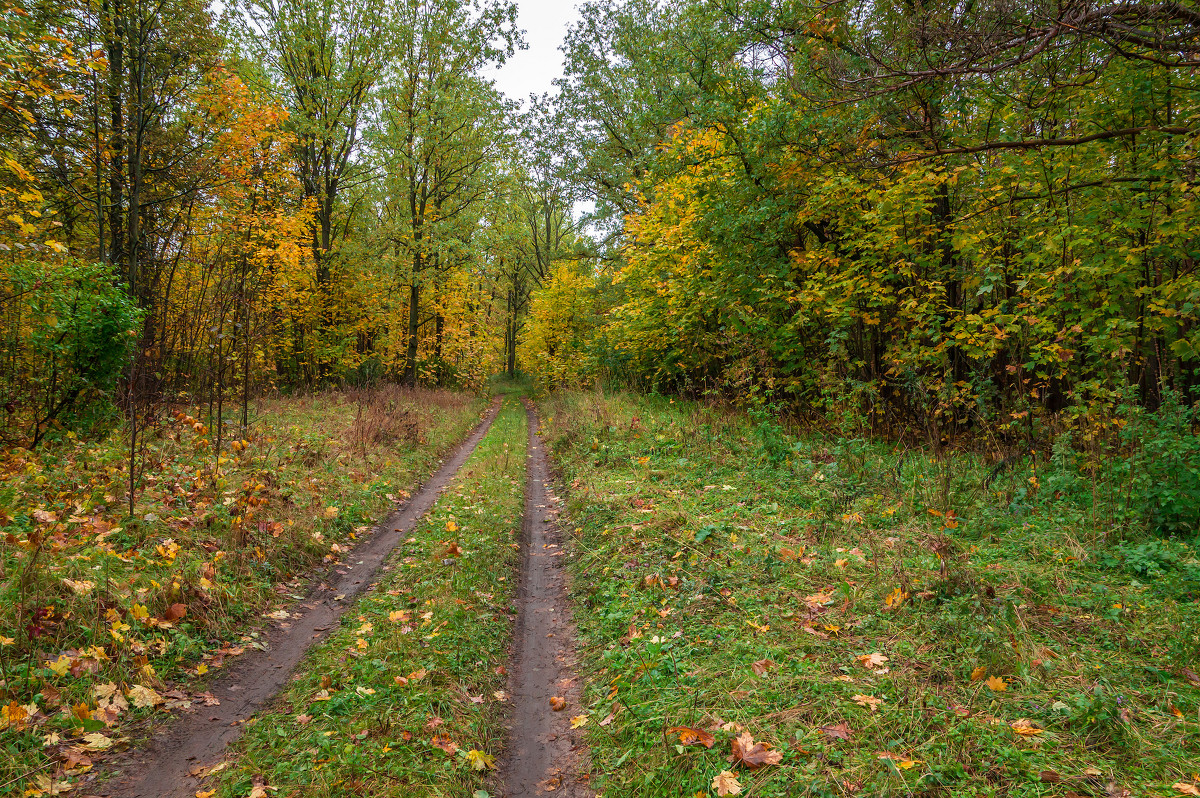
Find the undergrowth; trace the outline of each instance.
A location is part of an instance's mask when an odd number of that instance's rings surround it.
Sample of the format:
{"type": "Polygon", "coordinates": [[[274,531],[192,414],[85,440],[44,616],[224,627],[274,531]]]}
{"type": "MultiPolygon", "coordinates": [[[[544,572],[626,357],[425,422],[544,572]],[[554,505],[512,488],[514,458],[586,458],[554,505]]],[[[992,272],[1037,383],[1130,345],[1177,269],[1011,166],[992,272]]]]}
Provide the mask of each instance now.
{"type": "Polygon", "coordinates": [[[435,507],[397,550],[377,585],[347,612],[339,629],[308,654],[274,709],[255,718],[236,749],[231,769],[218,769],[219,796],[233,798],[269,788],[289,796],[486,796],[484,785],[504,740],[505,686],[523,502],[527,429],[522,405],[509,398],[489,432],[435,507]]]}
{"type": "Polygon", "coordinates": [[[104,440],[83,440],[68,434],[36,451],[4,451],[0,496],[0,734],[0,786],[27,776],[30,793],[62,789],[91,767],[91,759],[139,733],[139,720],[204,701],[197,685],[232,656],[262,645],[253,629],[268,603],[301,587],[296,576],[318,564],[338,561],[363,531],[437,468],[440,459],[477,421],[483,402],[461,394],[394,388],[266,400],[257,405],[254,422],[218,457],[199,409],[182,408],[146,433],[142,476],[132,515],[128,511],[127,439],[119,432],[104,440]]]}
{"type": "Polygon", "coordinates": [[[593,771],[603,796],[694,796],[743,793],[757,796],[914,795],[1169,795],[1200,779],[1200,623],[1196,539],[1158,522],[1187,515],[1188,474],[1175,474],[1175,490],[1137,482],[1163,445],[1185,462],[1195,438],[1172,442],[1166,434],[1106,464],[1089,461],[1064,444],[1049,458],[1015,457],[1001,466],[969,453],[936,455],[860,439],[793,435],[767,416],[752,419],[684,401],[597,393],[561,394],[542,408],[562,472],[578,557],[572,563],[590,706],[593,771]],[[1155,489],[1164,513],[1146,512],[1155,489]]]}

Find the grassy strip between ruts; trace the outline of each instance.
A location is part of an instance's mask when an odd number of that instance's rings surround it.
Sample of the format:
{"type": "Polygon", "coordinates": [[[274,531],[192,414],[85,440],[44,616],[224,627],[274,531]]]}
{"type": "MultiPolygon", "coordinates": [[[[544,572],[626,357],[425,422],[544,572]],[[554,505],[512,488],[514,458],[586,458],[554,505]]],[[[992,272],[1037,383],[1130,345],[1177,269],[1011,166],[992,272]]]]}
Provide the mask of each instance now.
{"type": "Polygon", "coordinates": [[[377,585],[346,613],[340,628],[308,655],[275,707],[254,720],[237,746],[232,766],[219,772],[216,793],[222,796],[264,795],[269,786],[281,796],[465,796],[481,792],[504,738],[505,686],[523,506],[527,428],[524,411],[516,400],[508,397],[488,435],[431,512],[397,550],[377,585]]]}
{"type": "Polygon", "coordinates": [[[484,400],[446,391],[391,388],[263,400],[257,404],[252,425],[217,459],[209,430],[196,409],[185,410],[144,434],[144,470],[133,516],[124,505],[129,474],[121,435],[93,442],[67,436],[36,451],[5,451],[0,504],[0,681],[0,783],[32,793],[64,790],[88,775],[94,758],[119,750],[145,719],[204,700],[201,683],[227,660],[260,644],[256,632],[247,632],[268,605],[300,587],[293,577],[316,564],[341,558],[357,536],[438,467],[439,461],[478,421],[484,400]]]}
{"type": "MultiPolygon", "coordinates": [[[[949,462],[868,442],[794,438],[775,428],[771,443],[791,456],[771,463],[759,424],[685,401],[597,394],[565,394],[546,403],[547,435],[563,471],[573,535],[573,583],[582,642],[595,786],[612,798],[730,795],[1163,796],[1200,794],[1200,686],[1195,595],[1177,581],[1141,579],[1121,554],[1153,541],[1088,525],[1096,513],[1064,491],[1028,491],[1040,481],[1067,484],[1067,471],[1017,469],[988,484],[989,468],[970,455],[949,455],[949,462]]],[[[1175,541],[1173,551],[1194,566],[1194,549],[1175,541]]]]}

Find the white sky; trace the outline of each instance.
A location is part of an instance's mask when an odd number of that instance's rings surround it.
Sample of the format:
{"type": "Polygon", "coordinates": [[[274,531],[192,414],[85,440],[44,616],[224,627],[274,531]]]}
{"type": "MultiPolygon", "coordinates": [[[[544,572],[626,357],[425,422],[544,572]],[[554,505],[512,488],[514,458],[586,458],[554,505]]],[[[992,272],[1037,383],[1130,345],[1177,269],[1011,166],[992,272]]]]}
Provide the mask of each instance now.
{"type": "Polygon", "coordinates": [[[511,98],[520,101],[527,106],[528,95],[553,91],[552,81],[562,75],[562,54],[558,49],[564,38],[568,23],[577,19],[576,0],[517,0],[519,28],[524,29],[528,50],[519,51],[495,75],[498,88],[511,98]]]}

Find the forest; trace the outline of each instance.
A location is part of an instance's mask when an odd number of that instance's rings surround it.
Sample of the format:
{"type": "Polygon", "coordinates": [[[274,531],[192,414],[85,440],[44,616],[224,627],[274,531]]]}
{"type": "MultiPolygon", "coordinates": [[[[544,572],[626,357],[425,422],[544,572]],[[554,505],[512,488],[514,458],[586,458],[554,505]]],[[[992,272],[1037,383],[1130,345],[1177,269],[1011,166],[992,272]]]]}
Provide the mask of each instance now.
{"type": "MultiPolygon", "coordinates": [[[[681,782],[703,794],[804,795],[1200,795],[1192,754],[1200,743],[1200,558],[1200,8],[1178,0],[585,0],[562,41],[563,73],[544,96],[507,97],[494,74],[527,45],[513,0],[0,0],[0,794],[48,795],[80,787],[154,715],[207,699],[183,695],[225,660],[274,645],[242,628],[250,617],[291,624],[280,598],[302,599],[304,574],[347,565],[375,522],[397,507],[427,507],[398,545],[390,598],[368,590],[354,632],[282,693],[304,726],[362,670],[377,626],[431,634],[377,643],[411,665],[386,688],[408,690],[415,719],[375,705],[340,759],[319,739],[326,775],[307,774],[298,794],[505,795],[519,766],[491,755],[514,684],[502,679],[517,606],[518,549],[545,440],[561,490],[566,569],[577,620],[583,658],[562,738],[591,741],[591,781],[535,780],[568,796],[668,795],[681,782]],[[739,646],[755,679],[817,679],[803,664],[838,645],[862,652],[824,691],[874,679],[851,699],[858,720],[773,703],[657,628],[689,598],[739,646]],[[386,738],[394,727],[442,752],[379,772],[348,752],[386,738]],[[712,670],[710,683],[748,703],[686,722],[693,690],[680,680],[712,670]],[[937,692],[948,742],[885,715],[937,692]],[[983,718],[1017,738],[983,754],[964,727],[983,718]],[[691,769],[715,741],[733,744],[728,768],[691,769]],[[434,666],[430,645],[444,633],[463,654],[434,666]],[[1089,680],[1091,663],[1114,656],[1117,684],[1089,680]],[[751,609],[765,584],[790,613],[751,609]],[[655,727],[650,736],[621,726],[622,711],[655,727]],[[1079,755],[1038,749],[1044,732],[1079,755]],[[440,500],[424,484],[454,485],[440,500]]],[[[187,794],[263,797],[289,778],[287,742],[249,731],[237,767],[187,794]]]]}
{"type": "Polygon", "coordinates": [[[295,0],[214,9],[173,0],[164,4],[8,6],[4,11],[3,116],[5,440],[35,445],[53,429],[143,414],[178,396],[199,397],[216,408],[264,392],[386,380],[471,388],[499,369],[534,374],[548,386],[612,382],[839,418],[939,445],[967,431],[1036,438],[1041,424],[1100,434],[1118,408],[1187,401],[1196,386],[1196,11],[1186,3],[992,2],[960,4],[751,2],[587,3],[563,46],[567,63],[557,91],[522,111],[484,76],[522,45],[512,2],[317,3],[295,0]],[[586,222],[573,210],[580,200],[596,203],[586,222]]]}

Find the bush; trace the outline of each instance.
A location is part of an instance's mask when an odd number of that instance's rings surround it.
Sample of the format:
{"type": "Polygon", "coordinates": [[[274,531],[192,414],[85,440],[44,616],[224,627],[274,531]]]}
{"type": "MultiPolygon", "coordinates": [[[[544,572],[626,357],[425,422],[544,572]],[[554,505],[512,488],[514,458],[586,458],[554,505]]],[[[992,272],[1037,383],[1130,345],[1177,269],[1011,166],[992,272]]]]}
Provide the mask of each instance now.
{"type": "Polygon", "coordinates": [[[1155,413],[1134,412],[1123,432],[1126,442],[1137,446],[1131,461],[1133,496],[1149,529],[1156,534],[1171,536],[1200,533],[1200,438],[1193,431],[1197,425],[1196,409],[1185,404],[1177,392],[1165,393],[1162,405],[1155,413]]]}
{"type": "Polygon", "coordinates": [[[0,373],[0,393],[6,413],[4,438],[36,446],[54,423],[68,423],[78,411],[110,393],[137,343],[142,313],[116,282],[111,267],[66,261],[12,263],[0,269],[0,356],[4,364],[0,373]]]}

